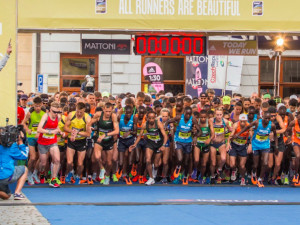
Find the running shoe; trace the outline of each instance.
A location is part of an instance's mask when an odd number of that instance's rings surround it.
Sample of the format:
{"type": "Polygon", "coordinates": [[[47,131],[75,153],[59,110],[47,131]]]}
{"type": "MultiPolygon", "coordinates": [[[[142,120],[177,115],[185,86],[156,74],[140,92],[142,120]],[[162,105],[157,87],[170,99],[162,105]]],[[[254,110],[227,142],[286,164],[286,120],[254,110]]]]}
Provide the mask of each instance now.
{"type": "Polygon", "coordinates": [[[222,183],[222,179],[221,176],[218,176],[216,182],[217,180],[217,184],[221,184],[222,183]]]}
{"type": "Polygon", "coordinates": [[[137,166],[138,165],[134,164],[133,163],[131,173],[134,178],[137,174],[137,166]]]}
{"type": "Polygon", "coordinates": [[[296,187],[300,186],[300,180],[298,183],[297,183],[292,184],[296,187]]]}
{"type": "Polygon", "coordinates": [[[149,179],[145,184],[148,186],[155,184],[155,180],[153,178],[149,178],[149,179]]]}
{"type": "Polygon", "coordinates": [[[216,180],[215,177],[210,177],[210,184],[216,184],[216,180]]]}
{"type": "Polygon", "coordinates": [[[166,179],[165,177],[161,179],[160,184],[168,184],[168,182],[167,177],[166,179]]]}
{"type": "Polygon", "coordinates": [[[191,178],[194,180],[198,179],[197,178],[197,169],[194,169],[191,175],[191,178]]]}
{"type": "Polygon", "coordinates": [[[139,179],[139,175],[137,175],[132,178],[132,182],[137,182],[139,179]]]}
{"type": "Polygon", "coordinates": [[[65,184],[66,183],[66,179],[65,176],[61,176],[60,179],[61,184],[65,184]]]}
{"type": "Polygon", "coordinates": [[[76,182],[74,177],[72,175],[71,180],[71,184],[74,184],[76,182]]]}
{"type": "Polygon", "coordinates": [[[294,175],[292,182],[294,183],[298,183],[299,181],[299,174],[295,174],[297,175],[294,175]]]}
{"type": "Polygon", "coordinates": [[[116,174],[117,178],[120,179],[122,175],[122,170],[119,169],[116,174]]]}
{"type": "Polygon", "coordinates": [[[80,179],[80,184],[82,184],[87,183],[87,179],[83,178],[85,179],[80,179]]]}
{"type": "Polygon", "coordinates": [[[81,180],[79,176],[76,176],[75,179],[75,185],[79,185],[81,182],[81,180]]]}
{"type": "Polygon", "coordinates": [[[231,178],[230,170],[228,169],[226,169],[225,172],[225,180],[229,182],[231,178]]]}
{"type": "MultiPolygon", "coordinates": [[[[59,180],[57,176],[55,179],[58,184],[61,185],[62,184],[60,180],[60,178],[59,180]]],[[[50,180],[50,182],[51,182],[51,181],[50,180]]]]}
{"type": "Polygon", "coordinates": [[[28,174],[27,181],[28,185],[31,185],[29,186],[36,184],[34,182],[32,172],[29,176],[28,174]]]}
{"type": "Polygon", "coordinates": [[[289,180],[288,175],[285,175],[284,180],[284,185],[289,185],[289,180]]]}
{"type": "Polygon", "coordinates": [[[104,179],[105,173],[105,169],[101,169],[100,172],[99,177],[101,180],[104,179]]]}
{"type": "Polygon", "coordinates": [[[241,186],[245,186],[246,185],[246,181],[245,178],[241,178],[240,186],[241,184],[241,186]]]}
{"type": "Polygon", "coordinates": [[[119,180],[116,175],[117,174],[113,174],[112,177],[113,182],[118,182],[119,180]]]}
{"type": "Polygon", "coordinates": [[[18,194],[19,193],[14,193],[14,200],[21,200],[25,199],[25,197],[22,193],[18,194]]]}
{"type": "Polygon", "coordinates": [[[139,184],[144,184],[145,183],[144,178],[144,176],[139,176],[139,184]]]}
{"type": "Polygon", "coordinates": [[[49,186],[56,188],[60,187],[61,186],[57,183],[56,178],[52,178],[50,182],[49,181],[49,186]]]}
{"type": "Polygon", "coordinates": [[[177,166],[173,174],[174,178],[177,178],[179,175],[181,168],[181,166],[177,166]]]}
{"type": "Polygon", "coordinates": [[[71,179],[73,176],[73,175],[70,171],[70,174],[69,172],[65,180],[66,183],[71,183],[71,179]]]}
{"type": "Polygon", "coordinates": [[[101,183],[103,185],[105,181],[105,179],[103,179],[100,181],[100,185],[101,183]]]}
{"type": "Polygon", "coordinates": [[[153,168],[152,172],[153,174],[153,175],[154,180],[157,176],[157,174],[158,170],[153,168]]]}
{"type": "Polygon", "coordinates": [[[180,181],[179,177],[178,177],[174,179],[172,183],[175,184],[179,184],[180,182],[180,181]]]}
{"type": "Polygon", "coordinates": [[[275,185],[275,179],[271,179],[270,182],[271,185],[275,185]]]}
{"type": "Polygon", "coordinates": [[[92,178],[93,181],[96,181],[97,175],[97,173],[93,173],[92,178]]]}
{"type": "Polygon", "coordinates": [[[37,174],[37,173],[34,172],[32,178],[33,176],[34,183],[36,184],[40,184],[41,182],[37,174]]]}
{"type": "Polygon", "coordinates": [[[251,176],[251,181],[253,185],[257,185],[258,181],[257,183],[257,177],[254,175],[251,176]]]}
{"type": "Polygon", "coordinates": [[[94,184],[93,180],[91,176],[88,176],[87,181],[88,185],[93,185],[94,184]]]}
{"type": "Polygon", "coordinates": [[[237,171],[235,170],[233,170],[231,174],[231,180],[234,181],[237,179],[236,175],[237,171]]]}
{"type": "Polygon", "coordinates": [[[123,179],[126,183],[128,185],[132,185],[132,182],[130,177],[128,176],[124,176],[123,179]]]}
{"type": "Polygon", "coordinates": [[[184,177],[182,181],[183,186],[184,185],[188,185],[188,178],[186,177],[184,177]]]}
{"type": "Polygon", "coordinates": [[[100,184],[101,180],[99,177],[98,177],[96,177],[96,182],[99,182],[100,184]]]}
{"type": "Polygon", "coordinates": [[[264,186],[263,182],[260,177],[257,181],[257,185],[259,188],[263,188],[264,186]]]}
{"type": "Polygon", "coordinates": [[[110,177],[109,176],[105,176],[104,182],[103,185],[109,185],[110,181],[110,177]]]}
{"type": "Polygon", "coordinates": [[[45,183],[45,177],[44,173],[40,173],[40,183],[43,184],[45,183]]]}
{"type": "Polygon", "coordinates": [[[202,179],[204,178],[200,175],[202,174],[199,174],[198,179],[199,184],[204,184],[205,183],[205,179],[202,179]]]}

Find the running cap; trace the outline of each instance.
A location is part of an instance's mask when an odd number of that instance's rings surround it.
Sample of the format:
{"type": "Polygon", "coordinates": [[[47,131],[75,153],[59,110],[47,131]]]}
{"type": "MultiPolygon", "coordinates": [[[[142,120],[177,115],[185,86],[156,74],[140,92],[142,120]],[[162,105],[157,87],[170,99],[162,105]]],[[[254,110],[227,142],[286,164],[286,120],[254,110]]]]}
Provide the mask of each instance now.
{"type": "Polygon", "coordinates": [[[110,94],[106,91],[102,92],[102,97],[109,97],[110,94]]]}
{"type": "Polygon", "coordinates": [[[214,97],[212,101],[212,102],[216,104],[220,104],[221,103],[219,98],[218,97],[214,97]]]}
{"type": "Polygon", "coordinates": [[[21,95],[20,99],[23,99],[28,100],[28,96],[26,94],[22,94],[24,95],[21,95]]]}
{"type": "Polygon", "coordinates": [[[225,105],[230,105],[231,103],[231,98],[228,96],[224,96],[222,100],[224,106],[225,105]]]}
{"type": "Polygon", "coordinates": [[[277,106],[277,111],[281,108],[279,107],[285,106],[283,103],[279,103],[277,106]]]}
{"type": "Polygon", "coordinates": [[[247,121],[248,120],[248,116],[245,114],[240,114],[239,116],[239,120],[242,121],[247,121]]]}
{"type": "Polygon", "coordinates": [[[269,94],[264,94],[263,97],[263,99],[271,99],[271,95],[269,94]]]}
{"type": "Polygon", "coordinates": [[[293,99],[299,100],[297,99],[299,98],[295,95],[291,95],[290,98],[290,100],[293,99]]]}
{"type": "Polygon", "coordinates": [[[170,92],[168,92],[164,95],[167,97],[173,97],[173,94],[170,92]]]}

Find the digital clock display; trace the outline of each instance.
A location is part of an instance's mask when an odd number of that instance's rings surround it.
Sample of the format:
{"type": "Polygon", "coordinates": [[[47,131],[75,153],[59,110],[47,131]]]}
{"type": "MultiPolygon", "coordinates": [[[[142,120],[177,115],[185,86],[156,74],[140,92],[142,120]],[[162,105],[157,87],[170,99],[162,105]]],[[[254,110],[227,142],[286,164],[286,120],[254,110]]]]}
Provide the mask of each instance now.
{"type": "Polygon", "coordinates": [[[135,36],[135,55],[155,55],[160,56],[158,55],[175,56],[180,55],[187,56],[194,55],[201,56],[206,55],[206,37],[178,36],[135,36]]]}

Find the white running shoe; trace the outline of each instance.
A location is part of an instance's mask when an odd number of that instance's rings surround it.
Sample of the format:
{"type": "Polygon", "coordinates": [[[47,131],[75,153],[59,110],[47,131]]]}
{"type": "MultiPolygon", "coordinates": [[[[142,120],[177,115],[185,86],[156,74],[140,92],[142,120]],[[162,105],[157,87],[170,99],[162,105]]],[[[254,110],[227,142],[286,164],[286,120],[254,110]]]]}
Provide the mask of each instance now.
{"type": "Polygon", "coordinates": [[[104,179],[105,173],[106,172],[105,169],[102,169],[101,168],[99,177],[101,180],[104,179]]]}
{"type": "Polygon", "coordinates": [[[40,180],[38,175],[36,174],[38,173],[33,173],[33,176],[32,176],[35,183],[36,184],[40,184],[40,180]]]}
{"type": "Polygon", "coordinates": [[[109,176],[105,176],[105,179],[103,185],[109,185],[110,181],[110,177],[109,176]]]}
{"type": "Polygon", "coordinates": [[[158,170],[153,168],[152,174],[153,172],[153,177],[154,179],[158,176],[157,175],[158,170]]]}
{"type": "Polygon", "coordinates": [[[155,180],[153,178],[149,178],[149,179],[145,184],[148,186],[155,184],[155,180]]]}
{"type": "Polygon", "coordinates": [[[97,174],[95,173],[93,173],[92,178],[93,181],[96,181],[97,174]]]}
{"type": "Polygon", "coordinates": [[[241,183],[240,184],[241,186],[245,186],[246,184],[245,178],[241,178],[241,183]]]}
{"type": "Polygon", "coordinates": [[[236,176],[237,171],[235,170],[233,170],[231,174],[231,180],[234,181],[235,181],[237,177],[236,176]]]}
{"type": "Polygon", "coordinates": [[[34,182],[32,173],[31,173],[29,174],[28,175],[27,179],[28,185],[34,185],[35,183],[34,182]]]}

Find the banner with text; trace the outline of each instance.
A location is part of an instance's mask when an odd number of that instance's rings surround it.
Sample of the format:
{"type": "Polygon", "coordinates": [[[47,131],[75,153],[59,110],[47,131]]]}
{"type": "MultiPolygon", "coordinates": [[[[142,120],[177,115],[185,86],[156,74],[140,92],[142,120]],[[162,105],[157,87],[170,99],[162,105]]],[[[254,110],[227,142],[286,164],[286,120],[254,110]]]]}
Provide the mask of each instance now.
{"type": "MultiPolygon", "coordinates": [[[[143,74],[145,77],[145,79],[150,81],[151,82],[151,86],[153,87],[157,93],[161,90],[164,90],[163,76],[163,72],[161,68],[158,64],[151,62],[145,65],[143,69],[143,74]]],[[[151,87],[147,88],[151,91],[151,87]]]]}
{"type": "Polygon", "coordinates": [[[130,45],[131,41],[129,40],[118,40],[112,39],[114,40],[106,39],[82,39],[82,54],[107,54],[114,55],[112,54],[126,55],[130,55],[131,51],[130,45]]]}
{"type": "Polygon", "coordinates": [[[209,55],[233,55],[252,56],[256,56],[258,53],[257,45],[257,41],[208,41],[209,48],[209,55]]]}
{"type": "Polygon", "coordinates": [[[84,0],[53,0],[49,1],[33,0],[23,0],[18,2],[18,29],[68,29],[73,31],[77,29],[81,29],[111,30],[141,31],[145,30],[158,31],[164,30],[169,31],[244,31],[264,32],[266,31],[277,32],[300,31],[300,18],[299,13],[300,1],[290,0],[285,1],[275,0],[254,1],[252,0],[84,0]]]}

